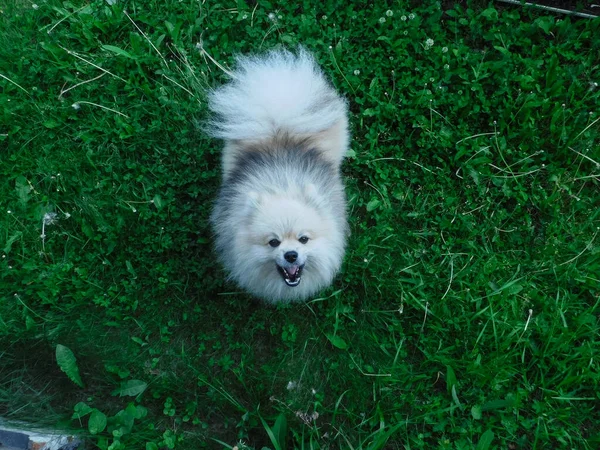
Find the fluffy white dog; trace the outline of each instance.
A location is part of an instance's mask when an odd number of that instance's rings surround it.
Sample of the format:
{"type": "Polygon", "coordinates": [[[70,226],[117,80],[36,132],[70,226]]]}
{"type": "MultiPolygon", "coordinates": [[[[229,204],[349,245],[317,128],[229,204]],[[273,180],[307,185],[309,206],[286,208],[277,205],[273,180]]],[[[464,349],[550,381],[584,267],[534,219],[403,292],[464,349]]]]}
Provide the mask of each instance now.
{"type": "Polygon", "coordinates": [[[284,50],[272,51],[264,55],[239,57],[230,82],[210,93],[209,104],[214,116],[208,128],[212,135],[225,141],[222,160],[223,181],[211,219],[216,238],[216,250],[231,279],[251,293],[270,302],[287,302],[307,299],[329,285],[341,268],[348,231],[345,194],[339,168],[348,149],[349,138],[346,102],[329,83],[311,55],[301,48],[296,54],[284,50]]]}

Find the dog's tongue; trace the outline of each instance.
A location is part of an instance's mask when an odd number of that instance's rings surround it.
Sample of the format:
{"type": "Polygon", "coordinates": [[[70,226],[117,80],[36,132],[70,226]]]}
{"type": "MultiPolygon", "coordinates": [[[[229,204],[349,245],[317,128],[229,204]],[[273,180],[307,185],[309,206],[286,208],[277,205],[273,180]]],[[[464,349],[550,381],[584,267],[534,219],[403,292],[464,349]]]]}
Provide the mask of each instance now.
{"type": "Polygon", "coordinates": [[[287,268],[286,269],[286,270],[289,276],[295,278],[299,268],[299,266],[291,266],[287,268]]]}

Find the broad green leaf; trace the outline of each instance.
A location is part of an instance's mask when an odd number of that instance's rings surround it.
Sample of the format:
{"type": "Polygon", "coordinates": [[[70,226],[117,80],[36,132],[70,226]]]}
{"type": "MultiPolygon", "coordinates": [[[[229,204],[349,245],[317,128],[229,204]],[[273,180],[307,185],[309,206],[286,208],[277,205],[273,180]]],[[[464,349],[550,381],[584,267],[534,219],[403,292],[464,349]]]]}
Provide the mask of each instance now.
{"type": "Polygon", "coordinates": [[[133,59],[137,59],[136,58],[126,51],[118,47],[111,45],[102,45],[102,48],[118,55],[127,57],[128,58],[133,59]]]}
{"type": "Polygon", "coordinates": [[[175,448],[176,440],[176,435],[170,430],[166,430],[163,434],[163,438],[166,446],[170,449],[171,449],[175,448]]]}
{"type": "Polygon", "coordinates": [[[471,414],[474,420],[480,420],[482,417],[482,413],[481,406],[477,405],[476,405],[471,408],[471,414]]]}
{"type": "Polygon", "coordinates": [[[376,209],[381,203],[379,199],[372,199],[367,205],[367,211],[370,212],[376,209]]]}
{"type": "Polygon", "coordinates": [[[451,390],[451,394],[453,399],[455,403],[461,410],[463,409],[462,405],[459,400],[458,397],[456,386],[457,385],[453,385],[451,390]]]}
{"type": "Polygon", "coordinates": [[[98,410],[94,409],[91,414],[88,423],[88,429],[91,434],[97,434],[102,432],[106,428],[107,422],[107,418],[105,414],[98,410]]]}
{"type": "Polygon", "coordinates": [[[451,366],[448,365],[447,368],[446,382],[448,393],[452,393],[452,388],[457,382],[456,376],[454,371],[451,366]]]}
{"type": "Polygon", "coordinates": [[[174,31],[175,27],[171,22],[165,20],[164,23],[166,27],[170,34],[171,33],[174,31]]]}
{"type": "Polygon", "coordinates": [[[278,416],[272,429],[275,436],[279,443],[281,448],[284,450],[286,449],[287,422],[285,415],[283,413],[278,416]]]}
{"type": "Polygon", "coordinates": [[[12,246],[16,240],[17,241],[22,235],[22,231],[17,231],[11,235],[6,242],[6,244],[3,250],[4,253],[8,254],[11,250],[12,246]]]}
{"type": "Polygon", "coordinates": [[[93,408],[92,408],[85,403],[84,402],[80,402],[76,404],[74,408],[74,412],[71,418],[73,419],[77,419],[81,418],[85,416],[93,411],[93,408]]]}
{"type": "Polygon", "coordinates": [[[132,275],[134,279],[137,278],[137,274],[133,266],[129,260],[125,260],[127,271],[132,275]]]}
{"type": "Polygon", "coordinates": [[[283,34],[280,39],[281,39],[281,41],[289,45],[293,45],[295,42],[294,37],[288,34],[283,34]]]}
{"type": "Polygon", "coordinates": [[[498,18],[498,13],[496,9],[490,7],[486,9],[480,14],[484,17],[491,20],[497,20],[498,18]]]}
{"type": "Polygon", "coordinates": [[[330,341],[332,345],[342,350],[347,349],[348,345],[344,339],[336,335],[327,335],[328,340],[330,341]]]}
{"type": "Polygon", "coordinates": [[[125,410],[121,410],[111,419],[111,423],[117,424],[117,428],[113,432],[114,436],[115,431],[121,436],[131,433],[133,426],[134,426],[135,418],[125,410]]]}
{"type": "Polygon", "coordinates": [[[15,187],[21,206],[25,206],[29,200],[30,196],[29,194],[32,189],[31,185],[30,185],[25,177],[20,176],[16,178],[15,187]]]}
{"type": "Polygon", "coordinates": [[[134,336],[130,338],[132,339],[131,340],[138,344],[142,346],[147,345],[141,338],[134,336]]]}
{"type": "Polygon", "coordinates": [[[554,23],[554,19],[552,17],[548,16],[544,16],[544,17],[537,18],[535,22],[546,34],[550,34],[551,27],[552,27],[554,23]]]}
{"type": "Polygon", "coordinates": [[[159,211],[164,206],[164,202],[161,197],[160,195],[156,194],[153,198],[152,202],[156,207],[159,211]]]}
{"type": "Polygon", "coordinates": [[[514,284],[507,288],[507,293],[510,295],[514,295],[522,291],[523,290],[523,286],[520,284],[514,284]]]}
{"type": "Polygon", "coordinates": [[[271,428],[264,419],[260,416],[259,417],[265,430],[275,449],[276,450],[283,450],[275,434],[271,428]]]}
{"type": "Polygon", "coordinates": [[[141,380],[130,380],[121,383],[119,388],[115,389],[111,394],[113,395],[126,396],[130,396],[134,397],[144,392],[148,385],[141,380]]]}
{"type": "Polygon", "coordinates": [[[64,345],[58,344],[56,348],[56,357],[57,363],[60,368],[69,378],[73,382],[79,386],[84,388],[84,385],[80,375],[78,367],[76,363],[76,358],[72,351],[64,345]]]}
{"type": "Polygon", "coordinates": [[[146,416],[148,411],[145,407],[140,405],[136,405],[133,403],[129,403],[125,409],[125,412],[131,416],[135,419],[140,419],[146,416]]]}
{"type": "Polygon", "coordinates": [[[487,411],[499,409],[513,406],[514,402],[512,399],[501,399],[497,400],[493,400],[485,403],[482,407],[482,411],[487,411]]]}
{"type": "Polygon", "coordinates": [[[60,126],[60,122],[58,122],[52,119],[50,119],[48,120],[43,122],[43,126],[50,129],[60,126]]]}
{"type": "Polygon", "coordinates": [[[507,49],[501,46],[494,46],[495,49],[501,53],[506,56],[510,56],[511,54],[511,52],[507,49]]]}
{"type": "Polygon", "coordinates": [[[26,328],[28,331],[33,329],[34,328],[36,324],[34,319],[30,316],[27,316],[25,319],[25,324],[26,328]]]}
{"type": "Polygon", "coordinates": [[[490,430],[487,430],[481,437],[477,445],[476,450],[487,450],[491,445],[494,437],[494,433],[490,430]]]}

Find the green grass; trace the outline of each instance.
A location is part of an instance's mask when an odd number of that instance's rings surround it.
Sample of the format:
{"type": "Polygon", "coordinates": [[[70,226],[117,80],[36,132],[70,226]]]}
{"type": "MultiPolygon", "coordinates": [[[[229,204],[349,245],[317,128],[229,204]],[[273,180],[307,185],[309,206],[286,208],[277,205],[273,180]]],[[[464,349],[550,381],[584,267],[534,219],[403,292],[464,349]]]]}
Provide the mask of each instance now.
{"type": "Polygon", "coordinates": [[[89,438],[89,449],[237,448],[592,449],[600,447],[600,235],[600,20],[577,20],[499,4],[407,2],[303,2],[275,7],[275,2],[124,1],[38,1],[7,0],[0,7],[0,416],[64,427],[89,438]],[[300,43],[311,49],[351,106],[352,154],[344,166],[350,202],[352,235],[342,274],[331,288],[309,303],[272,308],[255,301],[225,282],[213,252],[207,217],[220,180],[219,143],[206,138],[199,125],[207,117],[205,91],[227,79],[217,64],[230,66],[234,54],[300,43]]]}

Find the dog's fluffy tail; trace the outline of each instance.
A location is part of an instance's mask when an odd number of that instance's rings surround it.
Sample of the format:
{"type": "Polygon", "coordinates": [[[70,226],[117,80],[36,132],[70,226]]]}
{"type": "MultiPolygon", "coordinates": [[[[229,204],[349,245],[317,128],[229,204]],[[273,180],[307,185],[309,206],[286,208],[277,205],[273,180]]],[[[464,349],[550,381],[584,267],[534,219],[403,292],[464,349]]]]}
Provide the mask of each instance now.
{"type": "Polygon", "coordinates": [[[296,54],[283,50],[276,50],[260,56],[244,56],[237,59],[231,82],[209,93],[209,106],[215,116],[209,124],[209,130],[212,135],[232,143],[243,141],[253,142],[268,141],[282,135],[310,140],[331,161],[339,164],[346,153],[349,142],[347,112],[347,103],[334,89],[328,81],[312,56],[301,47],[296,54]]]}

